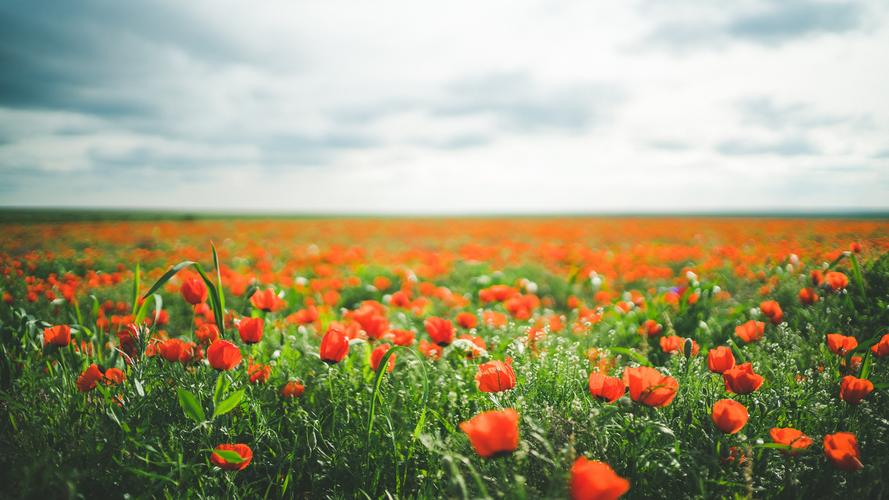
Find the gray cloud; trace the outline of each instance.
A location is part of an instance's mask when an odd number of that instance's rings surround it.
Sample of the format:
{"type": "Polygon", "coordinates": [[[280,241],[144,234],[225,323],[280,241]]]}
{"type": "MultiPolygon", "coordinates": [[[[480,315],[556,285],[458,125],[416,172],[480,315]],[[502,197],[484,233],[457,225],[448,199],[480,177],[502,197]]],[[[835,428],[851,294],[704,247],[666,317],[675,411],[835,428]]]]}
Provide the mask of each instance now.
{"type": "Polygon", "coordinates": [[[717,145],[716,149],[719,153],[730,156],[745,156],[762,155],[793,156],[814,155],[819,153],[819,149],[807,140],[800,138],[790,138],[772,142],[755,141],[743,139],[735,139],[722,142],[717,145]]]}

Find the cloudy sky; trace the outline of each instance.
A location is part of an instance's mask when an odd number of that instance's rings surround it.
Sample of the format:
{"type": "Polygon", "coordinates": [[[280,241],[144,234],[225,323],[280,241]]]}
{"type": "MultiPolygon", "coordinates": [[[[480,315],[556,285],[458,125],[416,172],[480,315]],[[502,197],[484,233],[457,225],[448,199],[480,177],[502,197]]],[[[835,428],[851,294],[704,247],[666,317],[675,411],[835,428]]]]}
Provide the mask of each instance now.
{"type": "Polygon", "coordinates": [[[880,0],[855,2],[786,0],[777,1],[463,2],[219,2],[41,2],[5,0],[0,11],[0,205],[193,208],[382,213],[462,213],[889,208],[889,4],[880,0]]]}

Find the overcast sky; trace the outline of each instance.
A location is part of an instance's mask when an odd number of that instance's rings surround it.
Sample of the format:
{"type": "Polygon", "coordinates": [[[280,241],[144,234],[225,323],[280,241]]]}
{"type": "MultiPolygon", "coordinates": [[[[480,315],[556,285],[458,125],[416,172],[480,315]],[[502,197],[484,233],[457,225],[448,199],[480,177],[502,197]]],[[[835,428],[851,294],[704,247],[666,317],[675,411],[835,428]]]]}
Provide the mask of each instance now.
{"type": "Polygon", "coordinates": [[[42,2],[5,0],[0,9],[0,205],[197,208],[379,213],[558,212],[803,208],[889,208],[889,4],[885,2],[772,1],[464,2],[240,2],[42,2]]]}

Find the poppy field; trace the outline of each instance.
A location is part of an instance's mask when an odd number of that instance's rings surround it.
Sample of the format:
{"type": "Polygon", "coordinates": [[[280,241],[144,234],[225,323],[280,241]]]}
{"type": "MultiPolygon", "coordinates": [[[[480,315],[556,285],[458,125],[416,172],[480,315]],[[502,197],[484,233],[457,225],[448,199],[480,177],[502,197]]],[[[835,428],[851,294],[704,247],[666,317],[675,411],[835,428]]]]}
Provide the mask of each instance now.
{"type": "Polygon", "coordinates": [[[3,223],[0,244],[0,486],[4,497],[327,498],[481,498],[845,497],[876,498],[887,496],[889,456],[889,222],[884,219],[676,217],[565,217],[561,218],[253,218],[3,223]]]}

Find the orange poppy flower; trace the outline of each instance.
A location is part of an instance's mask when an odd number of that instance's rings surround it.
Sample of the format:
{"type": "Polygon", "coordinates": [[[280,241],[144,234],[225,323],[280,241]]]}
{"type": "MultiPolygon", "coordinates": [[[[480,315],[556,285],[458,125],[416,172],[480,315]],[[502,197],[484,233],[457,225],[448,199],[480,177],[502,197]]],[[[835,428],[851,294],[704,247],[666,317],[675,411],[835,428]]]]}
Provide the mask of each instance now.
{"type": "Polygon", "coordinates": [[[321,340],[319,353],[322,360],[329,364],[333,364],[338,363],[344,359],[348,353],[349,349],[349,340],[341,329],[331,326],[321,340]]]}
{"type": "Polygon", "coordinates": [[[791,428],[772,428],[770,431],[770,436],[775,443],[791,447],[785,453],[795,454],[811,446],[813,443],[812,439],[807,436],[797,429],[791,428]]]}
{"type": "Polygon", "coordinates": [[[511,365],[511,358],[507,358],[506,362],[495,360],[479,365],[477,373],[475,378],[478,389],[483,392],[493,393],[513,389],[516,384],[516,376],[511,365]]]}
{"type": "Polygon", "coordinates": [[[519,441],[518,414],[514,409],[484,411],[471,419],[460,424],[460,428],[468,437],[473,447],[480,457],[487,458],[513,452],[518,446],[519,441]]]}
{"type": "Polygon", "coordinates": [[[858,404],[875,389],[873,383],[866,379],[862,379],[851,376],[844,376],[841,380],[839,397],[843,400],[850,404],[854,405],[858,404]]]}
{"type": "Polygon", "coordinates": [[[712,409],[711,418],[715,425],[723,432],[729,434],[734,434],[740,431],[747,423],[749,416],[747,409],[744,405],[736,401],[729,399],[723,399],[716,402],[712,409]]]}
{"type": "Polygon", "coordinates": [[[241,457],[241,461],[237,462],[229,462],[220,455],[214,452],[212,453],[210,458],[212,463],[225,470],[238,471],[245,469],[250,463],[253,457],[253,453],[251,448],[245,444],[221,444],[216,446],[215,450],[230,451],[237,453],[241,457]]]}
{"type": "Polygon", "coordinates": [[[588,387],[592,396],[599,398],[611,403],[622,397],[627,389],[622,379],[617,377],[608,377],[599,372],[591,372],[589,378],[588,387]]]}
{"type": "Polygon", "coordinates": [[[721,374],[735,366],[735,359],[730,347],[724,346],[719,346],[708,351],[708,368],[711,372],[721,374]]]}
{"type": "Polygon", "coordinates": [[[773,324],[778,324],[782,321],[783,317],[783,311],[780,306],[779,302],[772,300],[767,301],[760,302],[760,309],[764,315],[768,317],[773,324]]]}
{"type": "Polygon", "coordinates": [[[281,392],[281,396],[289,398],[297,398],[301,396],[304,392],[305,388],[303,384],[297,381],[289,381],[282,387],[281,392]]]}
{"type": "Polygon", "coordinates": [[[835,354],[842,356],[848,352],[854,350],[858,345],[857,338],[850,336],[846,336],[835,333],[830,333],[826,335],[826,340],[829,350],[835,354]]]}
{"type": "Polygon", "coordinates": [[[273,288],[268,288],[265,290],[258,290],[251,296],[250,301],[251,305],[256,308],[265,312],[274,312],[284,308],[287,303],[276,294],[273,288]]]}
{"type": "Polygon", "coordinates": [[[207,350],[207,360],[214,369],[222,371],[226,370],[230,370],[238,366],[242,359],[241,351],[236,345],[226,340],[219,339],[213,342],[207,350]]]}
{"type": "Polygon", "coordinates": [[[763,322],[753,320],[749,320],[735,328],[735,334],[746,343],[758,341],[763,338],[764,334],[765,326],[763,322]]]}
{"type": "Polygon", "coordinates": [[[57,325],[55,326],[44,329],[43,334],[43,343],[44,347],[51,345],[62,347],[69,345],[71,338],[71,330],[69,325],[57,325]]]}
{"type": "Polygon", "coordinates": [[[264,322],[263,318],[242,318],[237,325],[238,332],[241,339],[244,343],[251,344],[260,342],[263,335],[264,322]]]}
{"type": "Polygon", "coordinates": [[[854,471],[862,469],[864,466],[860,459],[860,452],[855,434],[847,432],[839,432],[834,434],[825,435],[823,441],[824,454],[832,463],[836,468],[847,471],[854,471]]]}
{"type": "Polygon", "coordinates": [[[629,368],[625,368],[623,374],[624,383],[628,386],[631,398],[638,403],[653,407],[664,407],[670,404],[675,397],[678,390],[678,383],[674,378],[662,374],[656,369],[644,366],[629,368]]]}
{"type": "Polygon", "coordinates": [[[448,320],[438,317],[431,316],[424,321],[424,326],[426,331],[432,340],[437,344],[441,346],[446,346],[452,343],[454,338],[454,328],[452,323],[448,320]]]}
{"type": "Polygon", "coordinates": [[[889,356],[889,334],[885,334],[887,335],[882,336],[879,342],[871,346],[871,352],[877,357],[884,357],[889,356]]]}
{"type": "Polygon", "coordinates": [[[617,475],[609,465],[603,462],[589,460],[582,455],[572,464],[570,485],[571,489],[571,496],[573,500],[614,500],[625,494],[630,488],[630,482],[617,475]]]}
{"type": "Polygon", "coordinates": [[[180,288],[180,293],[186,302],[194,306],[205,302],[208,297],[208,290],[204,281],[200,278],[187,278],[182,284],[180,288]]]}
{"type": "Polygon", "coordinates": [[[726,389],[730,392],[741,394],[747,394],[755,391],[762,385],[764,378],[753,371],[752,363],[748,362],[726,370],[723,374],[726,389]]]}
{"type": "MultiPolygon", "coordinates": [[[[663,352],[668,353],[682,353],[687,339],[674,335],[661,337],[659,342],[663,352]]],[[[691,354],[696,355],[699,353],[700,347],[694,340],[691,340],[692,345],[691,354]]]]}
{"type": "Polygon", "coordinates": [[[830,287],[832,291],[837,292],[844,289],[848,286],[849,282],[848,277],[844,273],[835,271],[826,272],[825,279],[826,284],[830,287]]]}

